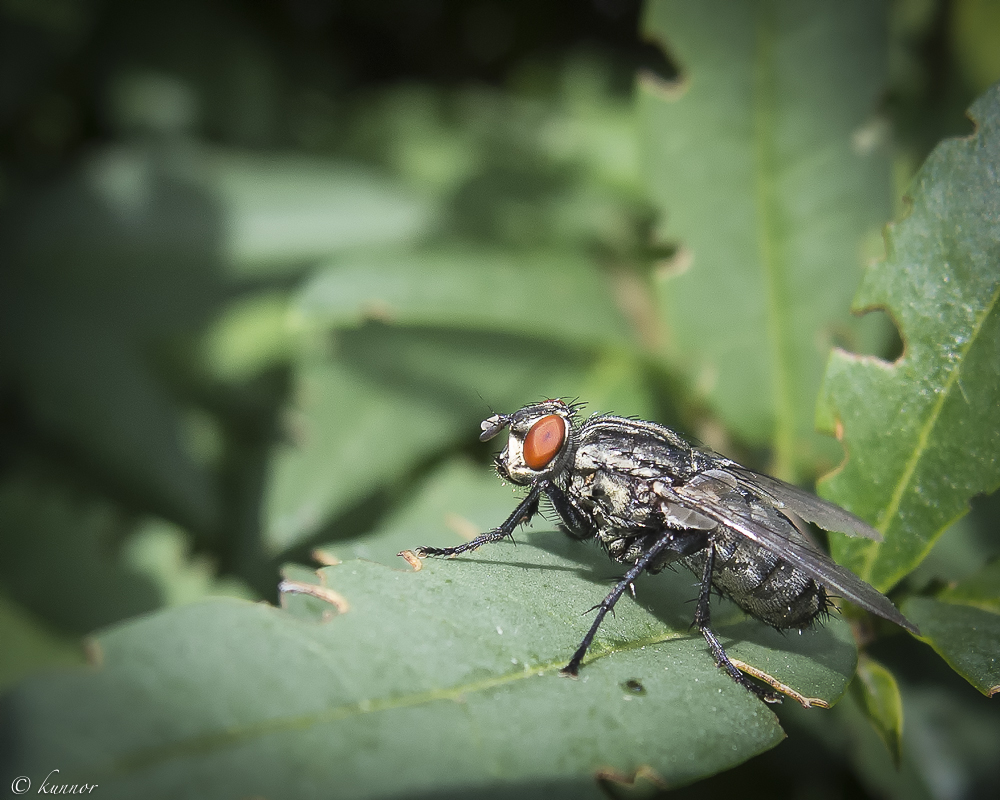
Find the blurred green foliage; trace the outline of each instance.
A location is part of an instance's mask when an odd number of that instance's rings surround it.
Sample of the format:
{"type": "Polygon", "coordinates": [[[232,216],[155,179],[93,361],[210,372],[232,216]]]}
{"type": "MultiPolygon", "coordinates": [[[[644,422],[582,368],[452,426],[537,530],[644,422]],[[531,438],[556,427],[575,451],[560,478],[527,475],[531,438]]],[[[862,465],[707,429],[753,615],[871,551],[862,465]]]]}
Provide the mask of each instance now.
{"type": "Polygon", "coordinates": [[[0,688],[13,688],[1,705],[0,778],[72,766],[82,781],[93,767],[123,796],[218,796],[233,792],[302,796],[372,792],[633,795],[719,774],[676,795],[977,798],[995,795],[1000,716],[985,696],[997,690],[999,511],[996,489],[998,195],[996,185],[1000,19],[989,0],[898,0],[892,3],[636,3],[424,2],[7,0],[0,7],[0,688]],[[497,691],[511,656],[518,672],[567,657],[603,574],[595,554],[539,532],[539,546],[483,554],[484,563],[430,565],[399,591],[399,548],[455,541],[499,521],[513,505],[476,438],[481,418],[545,396],[580,397],[593,410],[658,419],[756,467],[807,483],[840,463],[843,449],[813,428],[825,370],[820,421],[849,444],[847,465],[824,490],[888,530],[892,546],[861,556],[834,540],[833,551],[904,603],[928,644],[851,617],[865,654],[852,691],[844,694],[856,653],[841,622],[796,647],[730,614],[736,655],[838,704],[832,711],[781,707],[777,719],[716,671],[701,643],[684,635],[686,576],[652,588],[598,639],[590,684],[529,679],[497,691]],[[246,600],[277,601],[281,567],[287,577],[336,588],[356,610],[330,622],[322,599],[287,596],[284,612],[250,606],[246,600]],[[897,469],[921,476],[903,506],[940,512],[877,518],[888,506],[878,488],[897,469]],[[403,724],[429,738],[385,736],[364,705],[402,696],[403,724]],[[495,738],[523,744],[482,761],[476,717],[484,714],[495,738]],[[366,780],[415,752],[423,760],[413,780],[366,780]],[[943,426],[921,429],[918,412],[952,386],[943,426]],[[946,144],[910,182],[939,139],[973,133],[964,111],[977,95],[978,138],[946,144]],[[515,634],[478,650],[504,609],[523,620],[515,634]],[[647,696],[622,705],[621,669],[648,680],[647,696]],[[903,191],[916,197],[911,217],[895,227],[886,263],[878,228],[910,208],[903,191]],[[887,362],[903,355],[912,372],[889,387],[887,362]],[[76,749],[97,719],[117,734],[76,749]],[[900,418],[920,442],[885,445],[900,418]],[[368,732],[333,719],[353,702],[368,732]],[[953,296],[930,289],[955,264],[953,296]],[[849,305],[854,300],[889,312],[852,318],[849,305]],[[290,750],[280,732],[303,726],[290,750]]]}

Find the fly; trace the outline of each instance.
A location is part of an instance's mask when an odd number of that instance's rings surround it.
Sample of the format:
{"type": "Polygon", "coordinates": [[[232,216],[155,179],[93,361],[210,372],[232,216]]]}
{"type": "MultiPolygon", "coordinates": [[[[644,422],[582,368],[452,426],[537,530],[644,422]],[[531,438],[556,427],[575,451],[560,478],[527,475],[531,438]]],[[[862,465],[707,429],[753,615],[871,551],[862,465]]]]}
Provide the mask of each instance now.
{"type": "Polygon", "coordinates": [[[797,516],[828,530],[881,541],[879,532],[854,515],[803,490],[754,471],[709,450],[694,446],[669,428],[655,423],[601,414],[580,422],[577,416],[579,406],[557,399],[529,405],[512,414],[495,414],[482,422],[480,441],[487,441],[509,428],[508,444],[495,459],[496,472],[504,479],[529,489],[527,495],[502,524],[464,544],[448,548],[417,547],[416,556],[452,557],[505,538],[537,514],[542,496],[548,497],[568,534],[577,539],[596,539],[614,561],[631,566],[599,606],[592,625],[562,673],[575,676],[604,618],[643,571],[654,574],[676,561],[692,570],[701,580],[693,622],[705,638],[717,664],[738,683],[767,702],[780,702],[777,695],[753,682],[733,665],[710,625],[710,593],[714,587],[751,616],[778,629],[804,629],[830,607],[829,591],[916,634],[919,630],[899,612],[889,599],[818,549],[791,521],[797,516]]]}

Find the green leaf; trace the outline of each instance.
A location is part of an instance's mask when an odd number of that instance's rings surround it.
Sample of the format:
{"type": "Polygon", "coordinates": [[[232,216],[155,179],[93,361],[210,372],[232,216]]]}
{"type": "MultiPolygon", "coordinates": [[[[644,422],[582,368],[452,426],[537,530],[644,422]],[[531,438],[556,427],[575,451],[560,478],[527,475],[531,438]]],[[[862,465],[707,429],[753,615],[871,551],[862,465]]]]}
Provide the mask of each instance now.
{"type": "MultiPolygon", "coordinates": [[[[99,636],[103,668],[28,682],[9,696],[3,720],[20,743],[14,774],[33,774],[54,759],[60,763],[61,779],[97,781],[108,797],[263,796],[301,797],[319,791],[348,798],[589,779],[602,769],[629,776],[644,767],[672,786],[730,767],[779,742],[783,735],[769,709],[716,668],[701,636],[690,631],[691,576],[666,574],[637,582],[638,603],[627,598],[602,629],[577,681],[557,675],[590,623],[583,611],[604,595],[615,568],[599,551],[556,532],[544,532],[514,546],[498,545],[458,561],[426,561],[419,572],[355,560],[320,570],[321,589],[334,590],[349,606],[325,623],[307,621],[266,606],[221,600],[188,606],[120,626],[99,636]]],[[[856,657],[848,626],[840,621],[787,639],[758,624],[748,625],[721,604],[718,632],[735,657],[749,659],[754,649],[772,649],[773,675],[783,682],[831,701],[844,691],[856,657]]],[[[316,598],[285,594],[289,605],[316,598]]]]}
{"type": "Polygon", "coordinates": [[[903,709],[899,688],[894,675],[884,665],[864,655],[859,662],[857,674],[852,686],[856,691],[859,702],[898,766],[902,757],[903,709]]]}
{"type": "MultiPolygon", "coordinates": [[[[211,148],[114,146],[94,153],[72,176],[6,212],[0,256],[7,266],[0,274],[0,360],[23,394],[34,423],[145,504],[197,531],[217,524],[221,503],[210,473],[184,445],[182,403],[150,353],[195,332],[213,316],[236,288],[246,288],[248,281],[301,270],[304,264],[349,248],[406,241],[425,227],[433,210],[384,178],[339,162],[299,157],[267,157],[211,148]]],[[[283,330],[273,325],[256,348],[267,356],[281,350],[283,330]]]]}
{"type": "Polygon", "coordinates": [[[265,542],[272,552],[278,552],[318,532],[341,511],[381,485],[403,476],[419,457],[450,444],[462,433],[451,410],[416,398],[411,400],[397,392],[388,392],[337,362],[311,359],[295,368],[292,400],[286,415],[287,438],[276,446],[270,461],[262,509],[265,542]]]}
{"type": "Polygon", "coordinates": [[[969,605],[1000,615],[1000,561],[994,561],[972,575],[940,593],[938,597],[945,602],[969,605]]]}
{"type": "Polygon", "coordinates": [[[665,227],[661,235],[680,242],[683,250],[660,273],[657,289],[670,342],[667,357],[686,374],[733,431],[751,442],[774,444],[774,473],[793,480],[813,470],[818,458],[835,463],[836,446],[814,432],[814,401],[831,343],[845,341],[870,353],[881,341],[881,331],[849,316],[849,303],[861,277],[863,242],[891,213],[890,172],[883,127],[873,116],[885,86],[886,52],[883,6],[866,0],[812,4],[807,10],[796,2],[678,2],[665,0],[648,5],[645,34],[663,44],[682,72],[678,85],[644,79],[641,94],[649,187],[663,211],[665,227]]]}
{"type": "Polygon", "coordinates": [[[119,543],[127,534],[130,523],[118,507],[71,489],[47,477],[24,472],[10,476],[0,487],[0,574],[6,595],[55,629],[78,634],[88,633],[96,628],[160,607],[161,595],[154,581],[119,556],[119,543]]]}
{"type": "Polygon", "coordinates": [[[998,85],[977,101],[969,111],[978,128],[970,138],[944,141],[933,152],[914,180],[910,214],[887,230],[888,259],[869,270],[855,304],[858,309],[886,308],[897,322],[905,347],[902,357],[893,364],[836,351],[828,364],[819,413],[824,424],[841,432],[849,457],[842,468],[824,481],[822,494],[876,524],[885,536],[885,544],[836,537],[832,545],[835,557],[877,588],[886,592],[921,561],[944,530],[967,512],[970,497],[995,491],[1000,482],[1000,334],[1000,271],[1000,198],[994,173],[1000,160],[1000,89],[998,85]]]}
{"type": "Polygon", "coordinates": [[[571,252],[514,253],[466,248],[424,253],[360,255],[331,264],[306,285],[293,310],[293,322],[307,330],[357,326],[369,318],[400,324],[444,326],[535,336],[575,345],[608,344],[628,346],[631,340],[627,325],[613,304],[611,283],[588,259],[571,252]]]}
{"type": "Polygon", "coordinates": [[[903,613],[920,627],[922,640],[927,642],[951,667],[985,695],[992,696],[1000,691],[1000,614],[975,607],[925,598],[912,598],[903,604],[903,613]]]}
{"type": "Polygon", "coordinates": [[[243,277],[285,270],[335,253],[355,248],[409,241],[427,230],[436,210],[431,203],[407,190],[400,184],[367,168],[345,162],[292,154],[280,154],[204,148],[192,157],[192,176],[215,201],[225,222],[221,247],[227,262],[243,277]]]}

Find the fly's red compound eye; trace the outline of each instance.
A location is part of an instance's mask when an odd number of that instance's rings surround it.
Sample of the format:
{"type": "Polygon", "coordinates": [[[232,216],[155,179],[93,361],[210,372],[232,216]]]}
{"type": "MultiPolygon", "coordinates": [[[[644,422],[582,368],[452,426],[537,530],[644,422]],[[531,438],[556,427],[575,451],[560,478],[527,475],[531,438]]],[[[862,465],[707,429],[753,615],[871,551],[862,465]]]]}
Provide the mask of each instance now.
{"type": "Polygon", "coordinates": [[[526,465],[533,470],[541,470],[549,464],[559,451],[565,439],[566,431],[566,423],[560,415],[548,415],[537,421],[528,432],[523,445],[523,454],[526,465]]]}

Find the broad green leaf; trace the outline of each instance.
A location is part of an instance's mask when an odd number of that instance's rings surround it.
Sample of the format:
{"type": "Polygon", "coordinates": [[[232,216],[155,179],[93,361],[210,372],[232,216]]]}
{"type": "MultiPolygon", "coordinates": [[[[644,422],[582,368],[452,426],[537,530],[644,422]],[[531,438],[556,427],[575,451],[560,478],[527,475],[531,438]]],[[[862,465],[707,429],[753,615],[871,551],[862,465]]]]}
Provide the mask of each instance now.
{"type": "MultiPolygon", "coordinates": [[[[176,609],[117,627],[98,637],[102,668],[25,682],[7,698],[2,723],[20,744],[10,774],[34,774],[56,759],[64,780],[96,780],[107,797],[377,796],[495,787],[510,792],[543,782],[585,782],[601,770],[631,776],[641,769],[674,786],[728,768],[779,742],[783,734],[770,710],[716,668],[700,636],[690,631],[690,576],[666,574],[637,582],[638,603],[627,598],[602,630],[577,681],[557,675],[590,622],[582,612],[604,594],[615,568],[598,550],[551,531],[515,546],[498,545],[459,561],[426,561],[419,572],[355,560],[321,570],[322,587],[337,592],[349,607],[324,623],[308,621],[266,606],[221,600],[176,609]]],[[[735,656],[747,659],[746,647],[778,647],[772,666],[777,679],[832,700],[843,691],[856,658],[848,627],[840,621],[796,637],[782,637],[760,626],[732,625],[732,612],[721,605],[718,631],[735,656]]],[[[286,595],[289,604],[314,598],[286,595]]]]}
{"type": "Polygon", "coordinates": [[[644,31],[663,46],[680,67],[680,83],[666,85],[649,77],[640,83],[648,185],[663,213],[662,236],[680,243],[681,253],[660,274],[657,289],[669,341],[667,358],[683,371],[735,433],[751,442],[774,444],[774,473],[786,479],[800,478],[815,468],[818,459],[836,463],[835,446],[814,432],[814,401],[831,344],[845,340],[869,353],[880,345],[881,331],[849,316],[849,305],[862,274],[864,242],[891,213],[891,182],[883,129],[874,116],[885,83],[886,57],[884,7],[866,0],[809,4],[755,0],[692,3],[663,0],[648,5],[644,31]]]}
{"type": "Polygon", "coordinates": [[[870,657],[865,656],[860,659],[855,680],[852,684],[856,691],[860,703],[872,724],[889,751],[894,761],[898,765],[902,757],[903,708],[898,685],[892,672],[884,666],[870,657]]]}
{"type": "Polygon", "coordinates": [[[611,282],[586,257],[569,252],[514,253],[466,248],[435,252],[369,255],[341,259],[317,273],[302,291],[293,310],[293,322],[307,330],[357,326],[369,318],[407,325],[430,325],[493,331],[548,338],[577,345],[600,344],[629,345],[630,337],[627,325],[613,303],[611,282]]]}
{"type": "Polygon", "coordinates": [[[903,613],[921,629],[921,639],[927,642],[957,672],[984,694],[992,696],[1000,691],[1000,614],[972,606],[924,598],[912,598],[903,604],[903,613]]]}
{"type": "Polygon", "coordinates": [[[996,86],[974,104],[969,113],[978,126],[972,137],[941,142],[925,163],[913,183],[910,214],[887,230],[888,260],[870,269],[854,305],[859,309],[886,308],[896,321],[905,345],[903,355],[893,364],[836,351],[827,367],[819,414],[824,425],[839,432],[849,455],[843,467],[824,481],[822,494],[876,524],[886,537],[883,545],[838,537],[833,542],[835,557],[877,588],[886,592],[921,561],[944,530],[967,511],[970,497],[1000,487],[1000,315],[1000,270],[1000,197],[995,175],[1000,158],[1000,86],[996,86]]]}
{"type": "Polygon", "coordinates": [[[198,183],[216,200],[223,223],[221,247],[229,264],[243,277],[293,267],[348,249],[408,241],[427,230],[436,210],[433,205],[396,182],[369,169],[339,161],[289,154],[280,155],[204,149],[198,153],[192,165],[198,183]]]}

